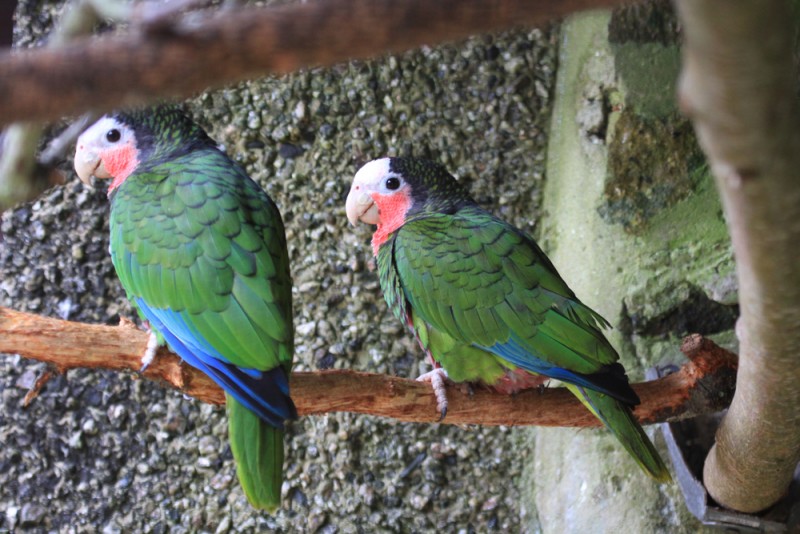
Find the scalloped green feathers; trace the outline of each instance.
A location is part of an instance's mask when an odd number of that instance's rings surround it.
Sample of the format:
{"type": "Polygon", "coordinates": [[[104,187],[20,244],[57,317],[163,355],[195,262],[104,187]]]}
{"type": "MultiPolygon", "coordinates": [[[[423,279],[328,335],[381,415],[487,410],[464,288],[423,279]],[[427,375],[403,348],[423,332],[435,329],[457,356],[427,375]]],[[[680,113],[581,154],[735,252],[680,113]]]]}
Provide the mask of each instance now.
{"type": "Polygon", "coordinates": [[[283,460],[283,420],[297,417],[287,386],[293,358],[293,331],[290,271],[283,224],[277,207],[261,188],[211,142],[205,133],[179,112],[161,107],[148,113],[116,114],[119,123],[134,129],[140,162],[133,172],[111,192],[111,256],[122,285],[143,316],[183,360],[205,372],[225,389],[228,407],[230,441],[242,487],[253,506],[273,511],[279,506],[283,460]]]}
{"type": "MultiPolygon", "coordinates": [[[[532,238],[477,206],[446,171],[431,163],[401,158],[390,158],[369,164],[374,175],[361,176],[357,184],[359,192],[365,188],[382,188],[382,194],[391,195],[393,191],[384,191],[389,183],[399,195],[411,195],[412,202],[402,225],[395,229],[379,247],[377,255],[379,275],[386,300],[400,320],[412,326],[422,347],[443,367],[453,381],[481,382],[498,388],[512,374],[520,370],[561,380],[615,435],[645,471],[659,481],[670,480],[669,472],[649,439],[633,417],[630,408],[639,403],[614,350],[600,330],[608,326],[607,321],[579,301],[532,238]],[[402,177],[400,184],[387,182],[387,177],[402,177]]],[[[379,204],[383,197],[373,196],[379,204]]]]}
{"type": "Polygon", "coordinates": [[[113,258],[120,280],[131,298],[141,298],[151,307],[186,313],[197,332],[236,366],[266,370],[278,365],[291,368],[293,336],[291,316],[291,287],[283,227],[277,209],[256,184],[220,152],[209,150],[202,153],[191,153],[141,174],[135,172],[112,196],[111,226],[113,258]]]}

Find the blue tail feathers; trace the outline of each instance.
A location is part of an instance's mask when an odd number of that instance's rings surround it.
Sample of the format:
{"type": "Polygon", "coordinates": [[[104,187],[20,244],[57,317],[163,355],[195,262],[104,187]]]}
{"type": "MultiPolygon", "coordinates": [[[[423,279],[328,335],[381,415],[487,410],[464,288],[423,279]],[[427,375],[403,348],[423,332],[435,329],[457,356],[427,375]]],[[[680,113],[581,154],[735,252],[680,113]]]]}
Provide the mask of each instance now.
{"type": "Polygon", "coordinates": [[[640,403],[639,397],[630,386],[623,367],[619,363],[603,366],[598,372],[590,374],[580,373],[556,366],[536,356],[512,337],[506,342],[499,342],[490,347],[478,347],[499,356],[520,368],[544,376],[600,392],[629,405],[634,406],[640,403]]]}
{"type": "Polygon", "coordinates": [[[285,420],[298,418],[296,409],[289,395],[289,384],[287,374],[281,365],[265,372],[255,369],[243,369],[233,365],[221,354],[203,339],[186,321],[182,313],[166,309],[150,308],[142,299],[136,298],[136,304],[155,330],[162,334],[170,348],[190,365],[205,373],[228,393],[270,425],[283,430],[285,420]]]}

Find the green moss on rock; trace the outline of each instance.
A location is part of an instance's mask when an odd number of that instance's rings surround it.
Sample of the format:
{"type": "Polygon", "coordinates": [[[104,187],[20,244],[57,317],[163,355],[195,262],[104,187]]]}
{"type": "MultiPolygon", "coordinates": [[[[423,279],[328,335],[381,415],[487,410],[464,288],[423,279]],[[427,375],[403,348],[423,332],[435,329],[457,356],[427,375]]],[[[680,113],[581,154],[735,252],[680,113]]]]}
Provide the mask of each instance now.
{"type": "Polygon", "coordinates": [[[659,43],[666,46],[678,43],[680,36],[680,26],[670,0],[657,0],[649,2],[639,3],[623,6],[613,10],[608,26],[609,41],[612,45],[630,42],[641,44],[648,43],[659,43]]]}
{"type": "Polygon", "coordinates": [[[704,163],[690,123],[684,120],[662,122],[643,118],[631,111],[623,111],[616,122],[608,153],[608,168],[609,176],[606,182],[603,202],[598,209],[601,216],[605,221],[622,225],[628,232],[637,233],[647,224],[648,220],[661,210],[687,197],[696,186],[694,171],[704,163]]]}

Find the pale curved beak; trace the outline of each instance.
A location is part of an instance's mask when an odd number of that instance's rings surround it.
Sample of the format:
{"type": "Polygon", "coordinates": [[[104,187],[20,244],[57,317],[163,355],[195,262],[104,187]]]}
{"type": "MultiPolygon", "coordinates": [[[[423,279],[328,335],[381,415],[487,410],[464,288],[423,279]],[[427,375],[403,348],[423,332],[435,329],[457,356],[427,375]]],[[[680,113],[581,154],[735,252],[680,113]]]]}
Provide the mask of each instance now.
{"type": "Polygon", "coordinates": [[[74,159],[74,167],[81,181],[85,184],[91,186],[91,177],[94,176],[97,178],[111,178],[111,176],[105,168],[103,162],[98,153],[85,145],[79,140],[74,159]]]}
{"type": "Polygon", "coordinates": [[[355,226],[359,220],[368,224],[377,225],[379,221],[379,211],[371,196],[358,185],[354,184],[349,193],[346,202],[346,211],[347,217],[351,225],[355,226]]]}

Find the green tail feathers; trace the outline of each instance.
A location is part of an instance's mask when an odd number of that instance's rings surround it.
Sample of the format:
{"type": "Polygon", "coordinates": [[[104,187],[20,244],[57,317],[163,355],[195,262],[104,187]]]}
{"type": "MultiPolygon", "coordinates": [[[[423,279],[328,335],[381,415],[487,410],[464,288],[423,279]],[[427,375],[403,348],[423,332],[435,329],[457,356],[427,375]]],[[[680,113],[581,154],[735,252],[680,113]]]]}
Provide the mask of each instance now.
{"type": "Polygon", "coordinates": [[[275,512],[280,505],[281,498],[282,472],[284,457],[284,431],[268,425],[262,421],[251,411],[226,393],[226,400],[229,422],[229,439],[234,458],[236,462],[237,476],[248,500],[254,508],[266,510],[271,513],[275,512]]]}
{"type": "Polygon", "coordinates": [[[610,396],[582,387],[567,384],[568,389],[596,416],[604,423],[607,428],[611,431],[644,471],[656,480],[665,483],[670,482],[672,478],[666,466],[649,438],[634,417],[631,408],[610,396]]]}

